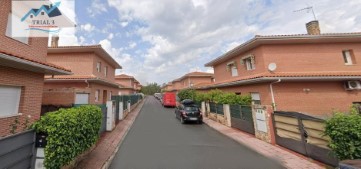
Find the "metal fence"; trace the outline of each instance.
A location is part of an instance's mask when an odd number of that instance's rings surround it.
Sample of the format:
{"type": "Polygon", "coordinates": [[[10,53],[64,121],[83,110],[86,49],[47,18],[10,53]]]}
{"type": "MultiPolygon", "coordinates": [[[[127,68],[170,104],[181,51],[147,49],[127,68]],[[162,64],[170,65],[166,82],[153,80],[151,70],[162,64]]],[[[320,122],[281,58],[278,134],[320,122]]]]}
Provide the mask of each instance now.
{"type": "Polygon", "coordinates": [[[210,112],[222,115],[224,115],[223,106],[223,104],[218,104],[211,102],[209,104],[210,108],[210,112]]]}
{"type": "Polygon", "coordinates": [[[253,117],[252,114],[252,107],[250,106],[232,105],[230,105],[231,122],[231,126],[233,127],[241,130],[254,135],[255,134],[253,117]]]}
{"type": "Polygon", "coordinates": [[[25,132],[16,134],[11,136],[0,139],[0,168],[16,169],[33,168],[34,168],[35,162],[35,134],[34,130],[30,130],[25,132]]]}

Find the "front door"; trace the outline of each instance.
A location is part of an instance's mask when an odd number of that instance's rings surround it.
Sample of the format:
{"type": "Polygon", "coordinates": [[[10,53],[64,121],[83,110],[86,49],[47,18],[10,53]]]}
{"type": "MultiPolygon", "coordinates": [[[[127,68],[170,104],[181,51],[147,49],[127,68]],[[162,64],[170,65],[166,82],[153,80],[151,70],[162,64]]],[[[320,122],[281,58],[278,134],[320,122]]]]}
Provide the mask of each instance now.
{"type": "Polygon", "coordinates": [[[108,100],[107,90],[103,90],[103,104],[107,104],[106,103],[108,100]]]}

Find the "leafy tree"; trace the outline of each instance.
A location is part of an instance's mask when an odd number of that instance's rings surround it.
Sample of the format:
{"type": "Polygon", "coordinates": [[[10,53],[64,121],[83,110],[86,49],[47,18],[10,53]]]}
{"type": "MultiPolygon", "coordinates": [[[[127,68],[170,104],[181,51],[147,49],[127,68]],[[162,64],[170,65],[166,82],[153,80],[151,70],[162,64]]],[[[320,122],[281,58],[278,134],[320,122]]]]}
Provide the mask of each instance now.
{"type": "Polygon", "coordinates": [[[155,93],[159,93],[161,92],[161,88],[160,85],[159,85],[156,83],[151,83],[147,84],[148,85],[142,87],[141,90],[142,93],[146,95],[153,95],[155,93]]]}
{"type": "Polygon", "coordinates": [[[350,114],[346,114],[341,112],[335,112],[334,116],[327,120],[326,121],[325,131],[325,135],[329,136],[331,139],[329,143],[329,146],[340,160],[351,159],[361,159],[361,116],[358,111],[355,107],[353,107],[350,114]]]}
{"type": "Polygon", "coordinates": [[[196,92],[194,89],[185,89],[183,90],[182,90],[178,92],[178,96],[180,100],[189,99],[195,100],[196,92]]]}

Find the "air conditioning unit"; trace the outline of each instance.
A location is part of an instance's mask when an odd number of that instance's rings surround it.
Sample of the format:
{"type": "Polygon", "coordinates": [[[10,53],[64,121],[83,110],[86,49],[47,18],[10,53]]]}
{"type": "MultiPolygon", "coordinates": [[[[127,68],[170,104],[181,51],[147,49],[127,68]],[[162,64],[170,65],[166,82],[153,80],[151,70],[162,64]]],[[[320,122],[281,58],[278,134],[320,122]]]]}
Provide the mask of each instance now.
{"type": "Polygon", "coordinates": [[[345,84],[346,91],[347,90],[360,90],[361,88],[361,82],[359,81],[347,81],[345,84]]]}

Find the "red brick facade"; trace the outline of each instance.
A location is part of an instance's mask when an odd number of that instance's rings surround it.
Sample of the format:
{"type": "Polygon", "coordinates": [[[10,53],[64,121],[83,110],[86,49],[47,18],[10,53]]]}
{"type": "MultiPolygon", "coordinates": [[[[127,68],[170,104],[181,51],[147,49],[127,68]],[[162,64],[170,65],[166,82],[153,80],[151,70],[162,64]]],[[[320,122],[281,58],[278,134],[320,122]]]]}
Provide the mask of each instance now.
{"type": "MultiPolygon", "coordinates": [[[[88,104],[104,104],[111,99],[111,95],[117,95],[120,87],[115,83],[114,76],[116,68],[112,65],[118,65],[117,68],[122,68],[114,60],[111,64],[102,57],[105,57],[100,55],[93,50],[104,50],[99,46],[76,46],[70,47],[49,48],[49,50],[47,58],[48,62],[59,65],[71,70],[75,74],[68,76],[63,76],[47,77],[45,82],[43,100],[43,105],[64,105],[68,106],[76,103],[76,93],[85,93],[89,94],[88,104]],[[100,63],[100,72],[98,72],[97,63],[100,63]],[[98,100],[95,99],[96,91],[98,91],[98,100]],[[69,50],[78,50],[80,51],[69,52],[69,50]]],[[[107,53],[103,55],[108,55],[107,53]]]]}
{"type": "Polygon", "coordinates": [[[320,116],[326,116],[334,110],[348,111],[352,103],[361,102],[360,94],[361,90],[345,90],[345,82],[352,80],[361,81],[361,43],[355,41],[355,37],[349,36],[346,34],[333,35],[320,35],[319,40],[309,35],[281,36],[274,36],[274,39],[268,41],[267,37],[257,37],[242,45],[233,51],[226,54],[206,64],[213,67],[216,81],[214,85],[208,85],[198,88],[204,90],[208,90],[216,88],[229,92],[244,94],[249,94],[253,92],[259,93],[261,98],[261,104],[266,105],[272,105],[272,99],[270,85],[273,82],[273,90],[276,110],[285,111],[293,111],[320,116]],[[253,57],[253,59],[255,69],[248,71],[245,62],[241,62],[248,57],[253,57]],[[353,64],[349,65],[345,64],[343,51],[350,50],[353,64]],[[231,70],[227,67],[230,63],[234,63],[237,67],[238,75],[233,77],[231,70]],[[276,63],[277,67],[273,72],[268,70],[269,63],[276,63]],[[275,83],[278,79],[282,79],[279,83],[275,83]]]}

